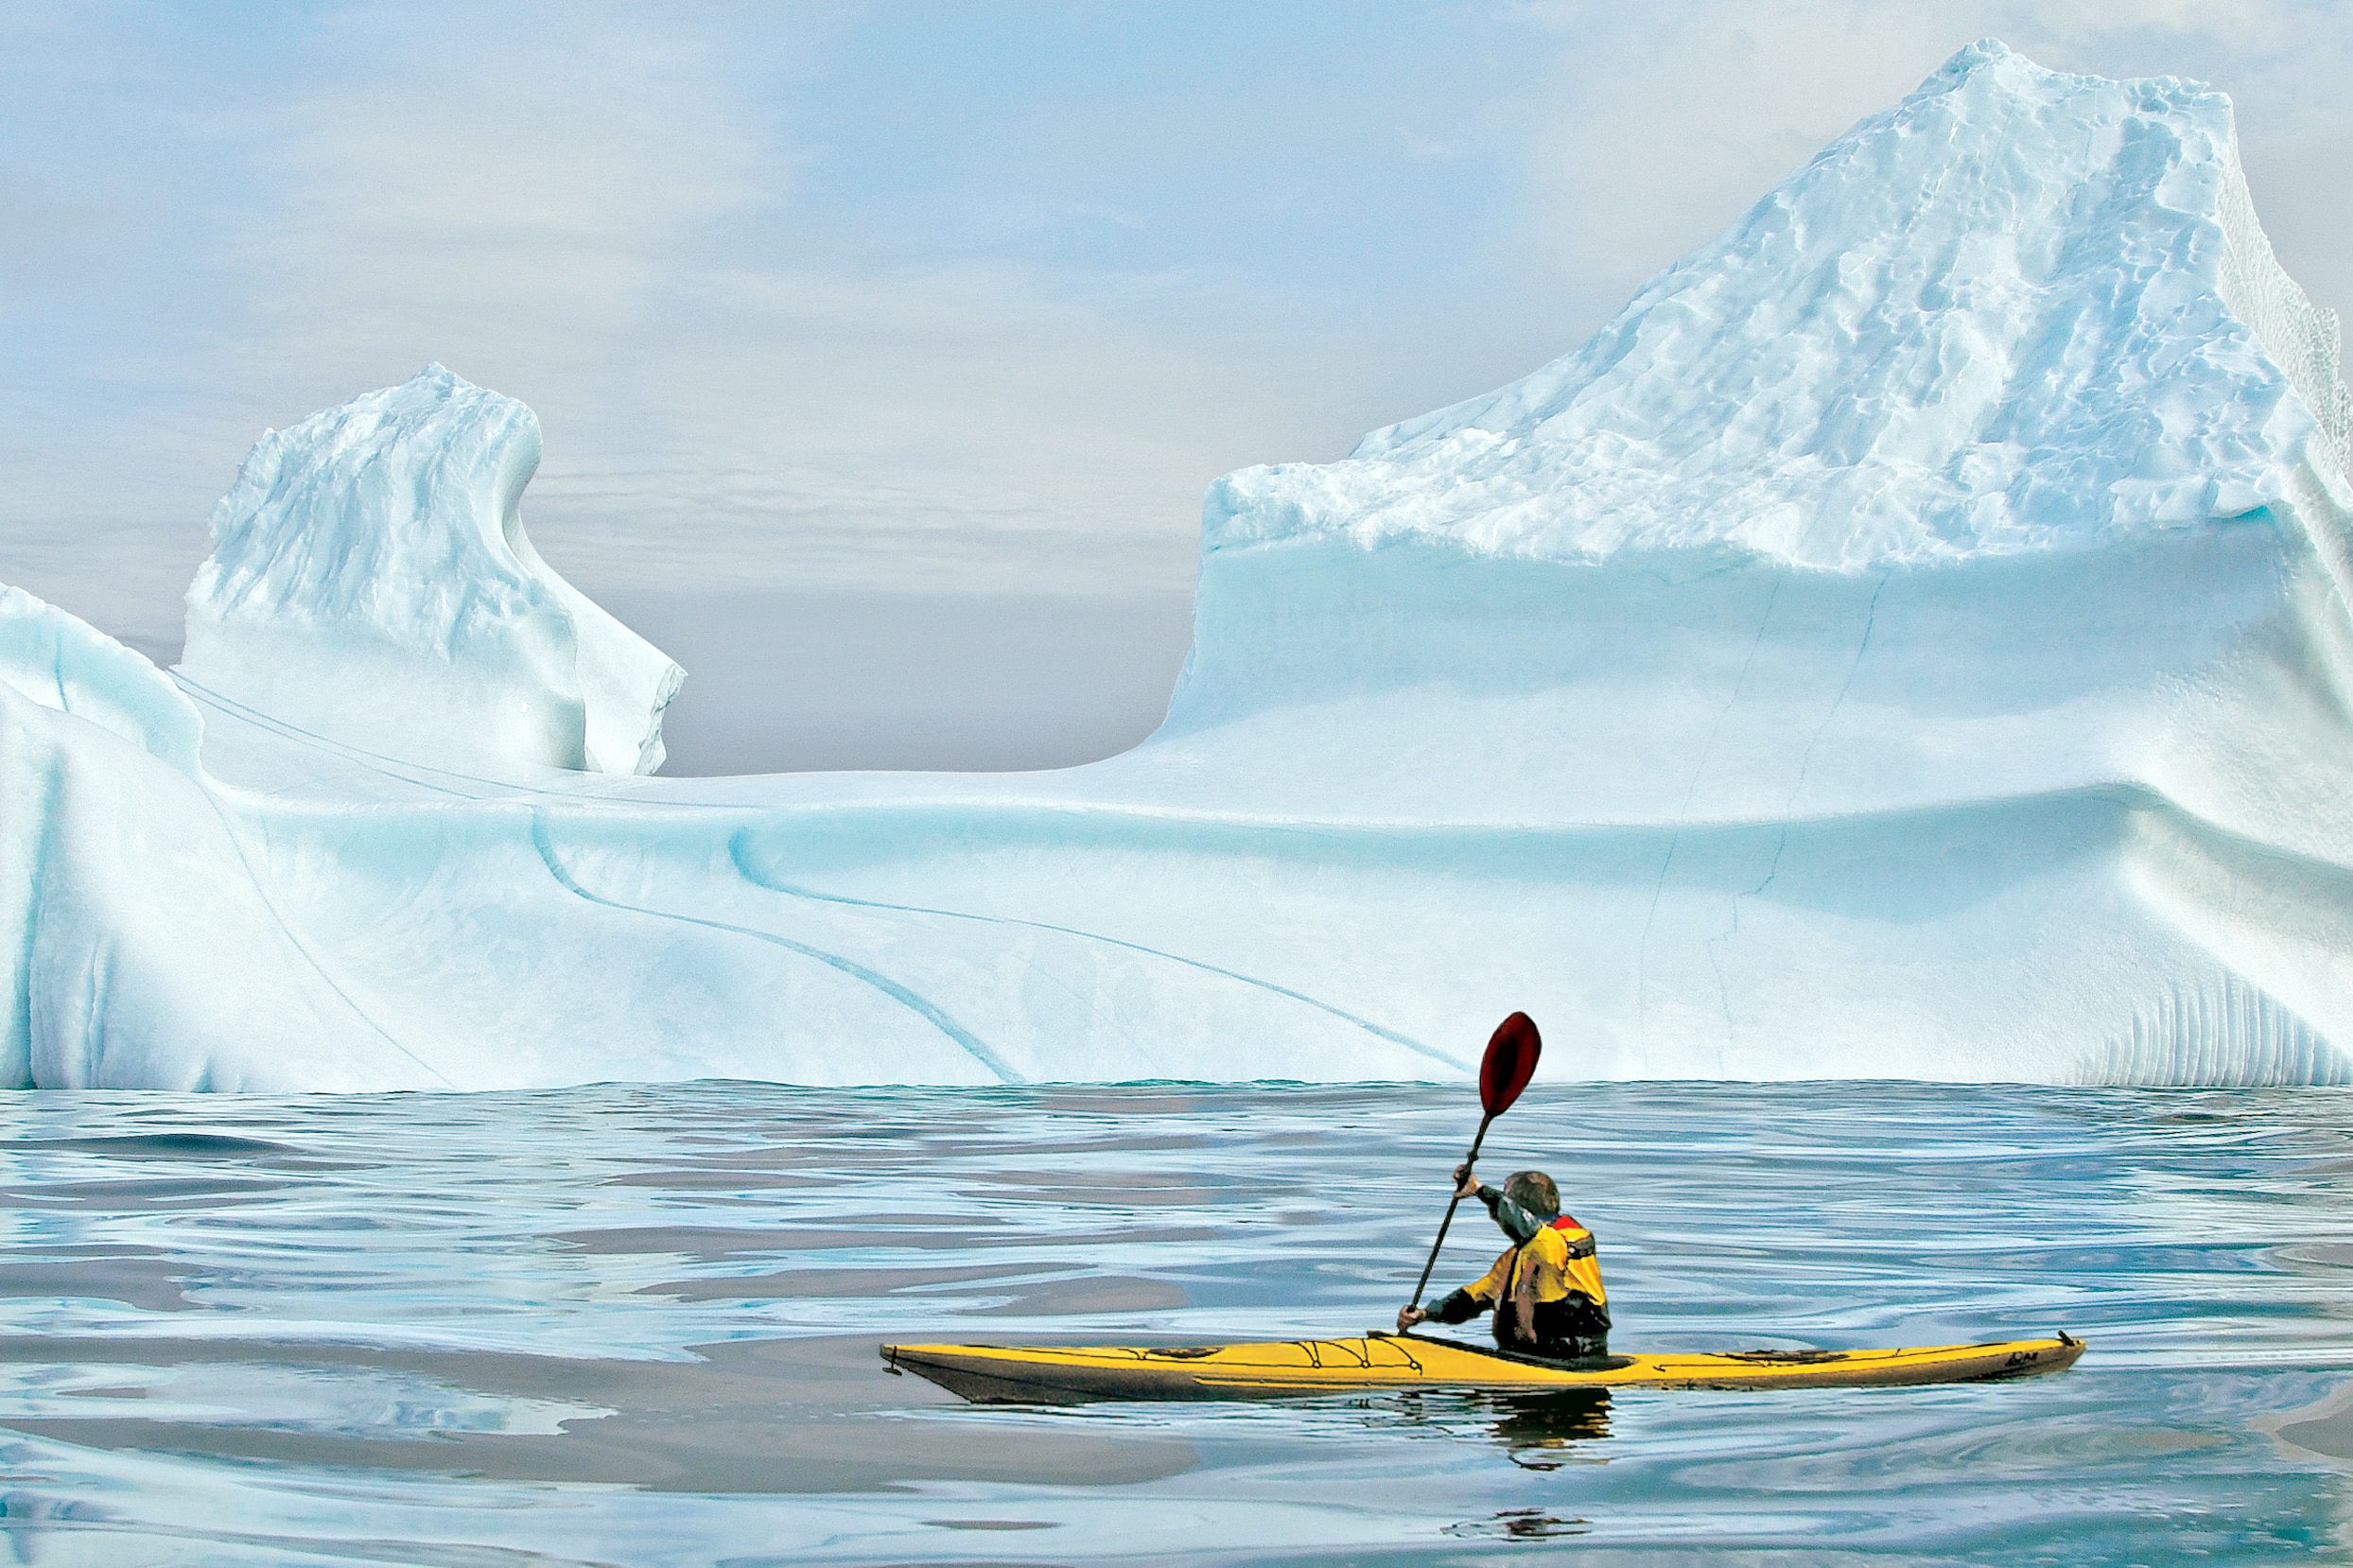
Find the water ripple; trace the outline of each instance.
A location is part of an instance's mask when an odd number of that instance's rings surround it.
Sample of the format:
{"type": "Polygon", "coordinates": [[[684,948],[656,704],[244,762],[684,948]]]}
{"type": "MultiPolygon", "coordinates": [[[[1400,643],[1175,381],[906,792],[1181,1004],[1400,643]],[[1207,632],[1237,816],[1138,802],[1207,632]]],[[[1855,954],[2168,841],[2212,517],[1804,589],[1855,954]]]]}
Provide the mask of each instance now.
{"type": "MultiPolygon", "coordinates": [[[[1473,1114],[1460,1089],[1183,1087],[828,1091],[709,1083],[523,1094],[266,1099],[30,1093],[0,1100],[0,1552],[37,1563],[306,1563],[1473,1560],[1561,1550],[1669,1560],[1736,1548],[1808,1560],[2257,1561],[2344,1554],[2353,1421],[2353,1181],[2342,1091],[2190,1092],[1890,1086],[1541,1086],[1494,1131],[1490,1175],[1541,1162],[1600,1237],[1624,1348],[1735,1349],[1938,1342],[2072,1330],[2095,1345],[2076,1372],[2026,1385],[1757,1396],[1634,1391],[1569,1401],[1397,1395],[1281,1405],[974,1409],[879,1368],[878,1339],[1338,1335],[1384,1322],[1411,1285],[1473,1114]]],[[[1465,1226],[1441,1277],[1474,1273],[1497,1240],[1465,1226]]]]}

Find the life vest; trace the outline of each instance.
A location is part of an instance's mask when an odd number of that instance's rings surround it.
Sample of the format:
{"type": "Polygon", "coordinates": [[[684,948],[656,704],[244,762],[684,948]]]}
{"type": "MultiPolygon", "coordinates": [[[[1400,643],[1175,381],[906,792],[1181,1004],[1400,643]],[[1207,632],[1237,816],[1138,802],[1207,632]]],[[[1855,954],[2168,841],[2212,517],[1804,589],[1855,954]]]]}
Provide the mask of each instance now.
{"type": "Polygon", "coordinates": [[[1607,1324],[1606,1297],[1594,1235],[1569,1215],[1557,1216],[1528,1241],[1507,1248],[1485,1278],[1471,1289],[1494,1304],[1499,1344],[1529,1343],[1538,1339],[1539,1307],[1583,1298],[1605,1329],[1607,1324]]]}

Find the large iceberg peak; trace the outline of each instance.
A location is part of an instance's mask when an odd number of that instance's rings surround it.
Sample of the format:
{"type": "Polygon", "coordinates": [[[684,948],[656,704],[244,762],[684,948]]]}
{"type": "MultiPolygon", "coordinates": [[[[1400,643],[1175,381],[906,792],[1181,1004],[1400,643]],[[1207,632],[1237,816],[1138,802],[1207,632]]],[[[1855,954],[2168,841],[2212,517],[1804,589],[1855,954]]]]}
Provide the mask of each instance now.
{"type": "Polygon", "coordinates": [[[1653,281],[1583,348],[1493,393],[1373,432],[1342,462],[1245,469],[1212,487],[1204,517],[1211,550],[1299,537],[1343,537],[1368,546],[1415,537],[1483,553],[1563,560],[1694,548],[1838,571],[2091,545],[2125,532],[2238,517],[2277,502],[2307,467],[2343,482],[2347,422],[2333,315],[2315,308],[2275,262],[2246,195],[2226,97],[2176,78],[2120,81],[2050,72],[1989,40],[1964,48],[1904,101],[1861,122],[1758,202],[1730,232],[1653,281]]]}
{"type": "Polygon", "coordinates": [[[454,766],[533,764],[612,772],[651,772],[662,761],[661,715],[684,676],[672,662],[574,588],[543,561],[522,529],[519,501],[542,454],[538,420],[528,407],[431,364],[404,384],[360,396],[258,441],[211,518],[213,549],[189,590],[184,679],[203,692],[330,739],[416,760],[454,766]]]}

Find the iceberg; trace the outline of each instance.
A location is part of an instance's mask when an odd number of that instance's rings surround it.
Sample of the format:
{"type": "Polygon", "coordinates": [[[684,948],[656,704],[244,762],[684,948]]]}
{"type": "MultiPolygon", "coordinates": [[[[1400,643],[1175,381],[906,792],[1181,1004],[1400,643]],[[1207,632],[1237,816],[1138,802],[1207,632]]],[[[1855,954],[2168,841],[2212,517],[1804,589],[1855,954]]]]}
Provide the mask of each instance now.
{"type": "Polygon", "coordinates": [[[539,564],[513,521],[538,449],[528,409],[437,370],[264,440],[215,519],[215,553],[191,593],[188,660],[170,674],[25,594],[0,599],[0,935],[14,954],[0,1075],[21,1083],[237,1089],[488,1088],[718,1075],[806,1083],[1429,1077],[1466,1073],[1492,1019],[1524,1007],[1544,1024],[1556,1076],[2250,1084],[2353,1082],[2353,488],[2336,325],[2278,267],[2247,197],[2226,99],[2196,83],[2060,76],[1987,42],[1839,139],[1571,354],[1496,393],[1373,433],[1342,462],[1246,469],[1210,488],[1194,647],[1162,727],[1130,753],[1049,774],[658,777],[658,717],[676,672],[539,564]]]}

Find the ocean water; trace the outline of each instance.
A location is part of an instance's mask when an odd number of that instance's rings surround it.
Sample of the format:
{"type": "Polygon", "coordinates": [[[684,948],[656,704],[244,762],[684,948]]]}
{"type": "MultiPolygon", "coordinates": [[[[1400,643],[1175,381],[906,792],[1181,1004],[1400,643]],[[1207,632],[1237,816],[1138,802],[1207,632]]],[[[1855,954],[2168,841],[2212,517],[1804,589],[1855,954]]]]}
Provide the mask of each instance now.
{"type": "MultiPolygon", "coordinates": [[[[1537,1086],[1490,1136],[1488,1174],[1542,1164],[1601,1240],[1622,1348],[1868,1347],[2075,1332],[2092,1347],[2074,1371],[2010,1385],[1766,1394],[1638,1391],[1577,1401],[1385,1395],[1289,1403],[976,1408],[879,1363],[881,1339],[1072,1340],[1345,1334],[1386,1322],[1410,1288],[1476,1111],[1468,1089],[1200,1087],[846,1091],[707,1084],[525,1094],[266,1099],[21,1092],[1,1099],[0,1559],[48,1565],[1281,1561],[1493,1563],[1574,1552],[1581,1561],[2241,1563],[2353,1559],[2353,1093],[1867,1086],[1537,1086]]],[[[1440,1281],[1473,1276],[1500,1243],[1475,1211],[1457,1226],[1440,1281]]]]}

